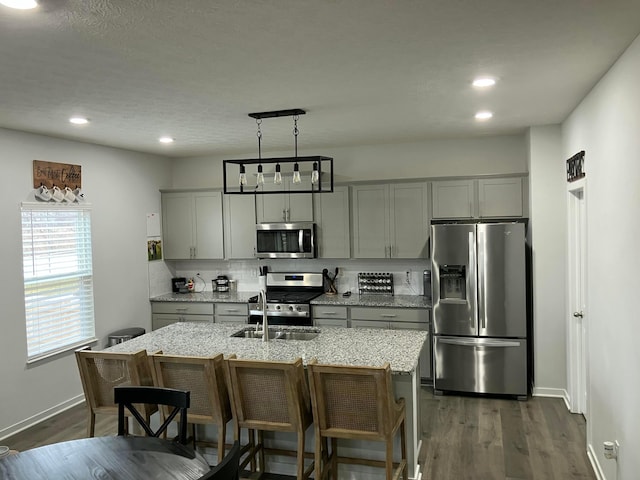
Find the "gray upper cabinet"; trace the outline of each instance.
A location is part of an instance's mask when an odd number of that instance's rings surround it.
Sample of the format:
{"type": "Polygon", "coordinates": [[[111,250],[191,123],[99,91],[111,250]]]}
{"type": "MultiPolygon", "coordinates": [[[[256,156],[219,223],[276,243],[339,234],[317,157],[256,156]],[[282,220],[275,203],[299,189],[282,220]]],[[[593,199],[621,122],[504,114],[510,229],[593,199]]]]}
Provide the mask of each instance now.
{"type": "Polygon", "coordinates": [[[353,258],[422,258],[427,256],[427,242],[429,229],[427,187],[426,181],[416,183],[405,183],[358,185],[352,188],[353,258]]]}
{"type": "Polygon", "coordinates": [[[432,181],[432,191],[433,219],[439,219],[501,218],[506,217],[521,217],[525,214],[523,182],[522,177],[507,177],[503,178],[432,181]]]}
{"type": "Polygon", "coordinates": [[[223,238],[222,192],[171,192],[162,194],[163,243],[164,259],[220,259],[224,257],[223,238]]]}
{"type": "Polygon", "coordinates": [[[450,181],[436,181],[432,182],[432,194],[433,218],[472,218],[474,215],[475,206],[474,184],[474,180],[454,180],[450,181]]]}
{"type": "Polygon", "coordinates": [[[322,258],[350,258],[350,234],[349,211],[349,189],[345,186],[334,187],[334,192],[330,193],[314,194],[314,216],[317,226],[318,257],[322,258]]]}
{"type": "Polygon", "coordinates": [[[478,216],[482,218],[501,217],[523,217],[523,197],[522,178],[498,178],[496,179],[482,179],[478,180],[478,191],[479,195],[478,210],[478,216]]]}
{"type": "MultiPolygon", "coordinates": [[[[258,223],[283,222],[313,221],[313,201],[311,193],[299,194],[279,193],[277,194],[256,195],[256,217],[258,223]]],[[[260,188],[265,191],[284,190],[287,192],[298,190],[311,190],[310,179],[305,179],[299,184],[293,184],[290,178],[283,178],[283,183],[280,185],[275,185],[272,181],[265,181],[265,184],[260,188]]]]}
{"type": "Polygon", "coordinates": [[[230,259],[245,259],[254,258],[256,243],[256,231],[255,196],[251,195],[224,195],[224,220],[225,258],[230,259]]]}

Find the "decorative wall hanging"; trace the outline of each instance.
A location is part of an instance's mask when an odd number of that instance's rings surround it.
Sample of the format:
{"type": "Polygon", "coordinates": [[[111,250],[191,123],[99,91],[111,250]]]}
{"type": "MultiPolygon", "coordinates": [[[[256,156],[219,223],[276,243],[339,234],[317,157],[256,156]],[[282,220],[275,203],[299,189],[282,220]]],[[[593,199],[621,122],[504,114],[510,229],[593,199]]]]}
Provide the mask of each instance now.
{"type": "Polygon", "coordinates": [[[82,203],[84,200],[84,195],[81,191],[82,178],[81,177],[81,165],[66,164],[34,160],[33,163],[33,182],[35,191],[34,194],[37,200],[46,202],[63,203],[82,203]]]}
{"type": "Polygon", "coordinates": [[[581,151],[566,161],[567,169],[567,182],[572,182],[580,179],[585,177],[586,173],[584,171],[584,161],[585,151],[581,151]]]}
{"type": "Polygon", "coordinates": [[[298,156],[298,117],[307,113],[300,109],[290,109],[277,111],[250,113],[249,116],[257,120],[258,158],[226,160],[223,161],[224,194],[269,194],[292,193],[328,193],[334,191],[333,170],[333,158],[322,156],[298,156]],[[263,118],[272,118],[293,115],[294,123],[293,133],[294,139],[294,157],[284,157],[262,158],[261,152],[262,138],[261,124],[263,118]]]}

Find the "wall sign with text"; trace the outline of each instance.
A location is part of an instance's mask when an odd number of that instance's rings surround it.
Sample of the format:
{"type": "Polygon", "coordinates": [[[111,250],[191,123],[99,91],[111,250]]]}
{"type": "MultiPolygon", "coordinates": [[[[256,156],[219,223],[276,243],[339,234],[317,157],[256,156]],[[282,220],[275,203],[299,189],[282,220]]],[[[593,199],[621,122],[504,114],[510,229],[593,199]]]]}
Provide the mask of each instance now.
{"type": "Polygon", "coordinates": [[[33,160],[33,187],[37,188],[43,185],[50,189],[56,186],[61,188],[68,187],[72,189],[77,189],[82,188],[81,165],[76,165],[50,162],[38,160],[33,160]]]}
{"type": "Polygon", "coordinates": [[[566,161],[567,169],[567,181],[572,182],[580,179],[585,177],[586,173],[584,171],[584,161],[585,151],[581,151],[570,158],[566,161]]]}

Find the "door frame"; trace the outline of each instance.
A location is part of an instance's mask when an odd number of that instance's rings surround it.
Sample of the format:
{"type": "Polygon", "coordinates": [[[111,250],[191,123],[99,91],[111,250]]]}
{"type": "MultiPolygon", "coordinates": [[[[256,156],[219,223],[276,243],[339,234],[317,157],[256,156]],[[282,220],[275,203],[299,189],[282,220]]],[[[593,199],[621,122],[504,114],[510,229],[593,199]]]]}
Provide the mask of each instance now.
{"type": "Polygon", "coordinates": [[[587,417],[589,397],[588,336],[587,281],[587,218],[586,183],[585,179],[570,183],[567,187],[567,291],[566,313],[567,325],[567,354],[569,407],[572,413],[580,413],[587,417]],[[573,315],[578,312],[582,313],[582,317],[573,315]]]}

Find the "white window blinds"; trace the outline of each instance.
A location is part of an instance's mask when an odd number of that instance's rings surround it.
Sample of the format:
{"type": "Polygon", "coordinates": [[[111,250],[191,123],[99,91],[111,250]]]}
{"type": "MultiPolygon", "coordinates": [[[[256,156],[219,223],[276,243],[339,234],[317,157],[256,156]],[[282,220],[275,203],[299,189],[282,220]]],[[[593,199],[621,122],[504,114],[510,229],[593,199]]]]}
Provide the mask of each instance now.
{"type": "Polygon", "coordinates": [[[22,217],[23,261],[28,362],[93,341],[95,336],[93,296],[91,228],[90,211],[88,207],[45,205],[22,205],[22,217]]]}

